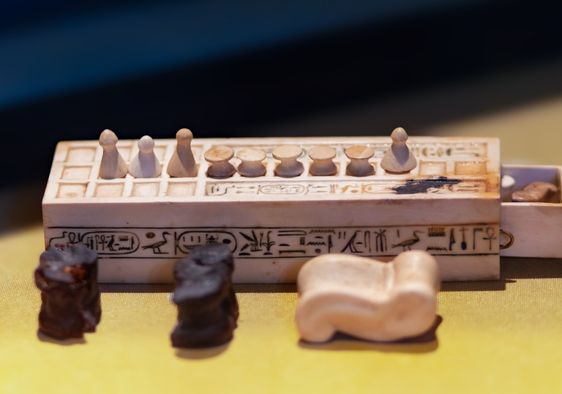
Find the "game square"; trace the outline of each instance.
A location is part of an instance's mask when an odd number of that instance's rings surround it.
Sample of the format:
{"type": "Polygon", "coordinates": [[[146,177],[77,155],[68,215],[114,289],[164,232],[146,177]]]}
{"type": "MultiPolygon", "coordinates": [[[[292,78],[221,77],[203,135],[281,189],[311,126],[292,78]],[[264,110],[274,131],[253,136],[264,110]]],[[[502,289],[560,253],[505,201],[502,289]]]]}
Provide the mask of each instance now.
{"type": "Polygon", "coordinates": [[[419,165],[419,176],[445,176],[447,173],[447,163],[444,161],[424,161],[422,160],[419,165]]]}
{"type": "Polygon", "coordinates": [[[69,148],[67,155],[66,162],[90,162],[94,161],[96,150],[96,148],[92,147],[77,147],[75,148],[69,148]]]}
{"type": "Polygon", "coordinates": [[[61,177],[64,180],[88,180],[91,172],[91,166],[64,166],[63,171],[61,177]]]}
{"type": "Polygon", "coordinates": [[[87,183],[64,183],[59,185],[57,195],[58,198],[79,198],[84,196],[86,191],[87,183]]]}
{"type": "Polygon", "coordinates": [[[196,184],[192,183],[175,182],[173,183],[169,183],[167,193],[168,196],[178,197],[183,196],[193,196],[195,192],[196,184]]]}
{"type": "Polygon", "coordinates": [[[101,183],[97,183],[95,188],[94,197],[118,197],[122,196],[124,187],[124,183],[122,180],[121,182],[101,183]]]}
{"type": "Polygon", "coordinates": [[[159,182],[143,182],[141,183],[134,183],[133,188],[132,195],[136,197],[153,197],[158,195],[160,186],[159,182]]]}
{"type": "Polygon", "coordinates": [[[467,176],[486,175],[487,173],[487,161],[483,160],[468,160],[464,161],[455,161],[455,175],[469,175],[467,176]]]}

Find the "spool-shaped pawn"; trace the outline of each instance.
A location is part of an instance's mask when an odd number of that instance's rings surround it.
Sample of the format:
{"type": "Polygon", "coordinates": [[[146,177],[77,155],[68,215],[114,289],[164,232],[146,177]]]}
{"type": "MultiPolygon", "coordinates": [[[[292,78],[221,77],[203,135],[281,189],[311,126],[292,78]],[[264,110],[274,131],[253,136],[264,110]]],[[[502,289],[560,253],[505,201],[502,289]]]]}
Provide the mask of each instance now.
{"type": "Polygon", "coordinates": [[[241,149],[237,152],[237,158],[241,160],[241,162],[238,166],[238,172],[241,176],[248,177],[258,177],[266,175],[266,168],[263,163],[266,157],[264,151],[260,149],[249,148],[245,148],[241,149]]]}
{"type": "Polygon", "coordinates": [[[100,135],[99,139],[99,143],[103,150],[103,152],[99,172],[99,177],[103,179],[112,179],[124,177],[127,173],[127,165],[123,158],[117,149],[116,145],[118,141],[116,134],[112,131],[106,128],[100,135]]]}
{"type": "Polygon", "coordinates": [[[302,155],[302,147],[295,145],[282,145],[275,148],[272,153],[274,158],[281,162],[275,167],[275,175],[286,178],[296,177],[302,174],[304,170],[303,164],[297,160],[302,155]]]}
{"type": "Polygon", "coordinates": [[[207,176],[213,178],[219,179],[230,178],[236,171],[235,167],[228,161],[235,155],[231,147],[222,145],[218,145],[212,147],[204,153],[204,159],[211,164],[207,170],[207,176]]]}
{"type": "Polygon", "coordinates": [[[347,175],[359,177],[369,176],[375,174],[374,168],[368,160],[374,155],[374,150],[366,145],[354,145],[345,149],[345,154],[350,160],[347,166],[346,171],[347,175]]]}
{"type": "Polygon", "coordinates": [[[381,167],[387,172],[396,174],[407,173],[409,172],[417,166],[417,160],[413,154],[410,151],[406,143],[408,136],[404,128],[398,127],[391,132],[392,145],[385,153],[381,162],[381,167]]]}
{"type": "Polygon", "coordinates": [[[310,166],[310,174],[314,176],[331,176],[337,174],[337,167],[333,161],[336,155],[336,151],[333,147],[327,146],[315,146],[309,150],[308,154],[312,162],[310,166]]]}
{"type": "Polygon", "coordinates": [[[138,147],[139,151],[131,161],[129,165],[129,173],[136,178],[151,178],[160,176],[162,168],[160,163],[154,152],[154,141],[150,136],[144,135],[138,142],[138,147]]]}

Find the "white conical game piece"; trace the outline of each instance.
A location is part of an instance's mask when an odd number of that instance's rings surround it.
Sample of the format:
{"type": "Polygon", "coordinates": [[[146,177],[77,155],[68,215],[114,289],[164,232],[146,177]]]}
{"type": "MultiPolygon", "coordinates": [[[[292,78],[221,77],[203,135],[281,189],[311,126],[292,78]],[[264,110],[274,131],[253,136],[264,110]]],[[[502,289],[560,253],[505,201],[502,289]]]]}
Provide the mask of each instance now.
{"type": "Polygon", "coordinates": [[[138,145],[139,151],[130,162],[129,167],[129,173],[136,178],[149,178],[158,177],[161,173],[161,165],[154,152],[154,140],[149,136],[144,136],[139,140],[138,145]]]}
{"type": "Polygon", "coordinates": [[[193,138],[192,132],[186,128],[181,128],[176,134],[176,148],[168,164],[167,173],[172,177],[193,177],[197,176],[197,168],[191,148],[191,142],[193,138]]]}
{"type": "Polygon", "coordinates": [[[118,151],[116,146],[118,139],[115,133],[109,129],[105,129],[100,135],[99,140],[99,145],[103,148],[103,152],[99,172],[99,177],[103,179],[112,179],[124,177],[127,173],[127,165],[125,161],[118,151]]]}
{"type": "Polygon", "coordinates": [[[380,165],[386,172],[399,174],[402,173],[408,173],[417,166],[417,161],[414,155],[410,151],[406,143],[408,136],[406,132],[403,128],[399,127],[394,129],[391,135],[392,143],[391,147],[385,153],[380,165]]]}

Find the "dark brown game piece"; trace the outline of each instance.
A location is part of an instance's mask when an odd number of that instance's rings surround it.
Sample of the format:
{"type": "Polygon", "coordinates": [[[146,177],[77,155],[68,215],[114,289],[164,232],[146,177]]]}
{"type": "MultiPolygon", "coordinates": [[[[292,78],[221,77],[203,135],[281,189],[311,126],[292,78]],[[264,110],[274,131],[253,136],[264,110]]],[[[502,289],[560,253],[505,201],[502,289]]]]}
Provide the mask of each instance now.
{"type": "Polygon", "coordinates": [[[97,254],[82,244],[70,245],[64,250],[51,247],[41,254],[39,265],[34,273],[35,283],[40,290],[42,303],[39,315],[39,332],[55,339],[82,338],[84,332],[94,332],[101,318],[101,311],[100,294],[97,281],[97,254]]]}
{"type": "Polygon", "coordinates": [[[231,277],[234,267],[233,259],[228,247],[221,244],[212,244],[194,248],[187,257],[177,262],[174,271],[176,286],[173,296],[173,301],[178,307],[178,322],[171,335],[172,346],[182,348],[201,348],[222,345],[232,339],[239,313],[237,300],[233,289],[231,277]]]}

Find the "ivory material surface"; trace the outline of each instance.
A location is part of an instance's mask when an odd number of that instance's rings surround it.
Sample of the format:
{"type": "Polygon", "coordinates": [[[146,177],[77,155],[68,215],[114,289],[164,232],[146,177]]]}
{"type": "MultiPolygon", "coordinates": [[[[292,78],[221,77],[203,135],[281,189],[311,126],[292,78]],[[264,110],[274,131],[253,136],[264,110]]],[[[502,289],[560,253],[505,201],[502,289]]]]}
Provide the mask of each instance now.
{"type": "Polygon", "coordinates": [[[337,174],[337,167],[333,161],[336,156],[336,150],[329,146],[316,146],[311,148],[309,152],[309,156],[312,161],[310,165],[310,174],[316,176],[331,176],[337,174]]]}
{"type": "Polygon", "coordinates": [[[193,137],[192,133],[189,129],[183,128],[176,133],[176,148],[171,157],[167,167],[167,173],[172,177],[193,177],[197,176],[197,169],[193,153],[191,150],[191,144],[193,137]]]}
{"type": "Polygon", "coordinates": [[[286,178],[291,178],[296,177],[302,174],[304,170],[303,164],[297,160],[302,154],[302,148],[297,145],[280,145],[282,146],[275,147],[272,152],[272,156],[279,161],[279,162],[275,169],[275,175],[286,178]]]}
{"type": "Polygon", "coordinates": [[[154,140],[149,136],[143,136],[138,142],[138,151],[129,164],[129,173],[136,178],[152,178],[160,176],[162,168],[160,163],[154,152],[154,140]]]}
{"type": "Polygon", "coordinates": [[[206,161],[210,163],[206,173],[209,177],[218,179],[229,178],[237,171],[229,161],[233,157],[234,153],[233,149],[225,145],[215,145],[206,151],[204,156],[206,161]]]}
{"type": "Polygon", "coordinates": [[[306,263],[299,272],[298,283],[299,298],[296,311],[296,323],[302,339],[311,342],[323,342],[329,340],[337,332],[349,334],[359,338],[377,341],[392,341],[420,335],[427,331],[435,322],[437,310],[437,295],[440,283],[437,263],[431,255],[423,251],[409,251],[399,254],[393,261],[386,263],[363,257],[341,254],[329,254],[317,257],[306,263]]]}
{"type": "Polygon", "coordinates": [[[345,154],[350,160],[347,166],[346,173],[348,175],[358,177],[363,177],[372,175],[376,174],[374,168],[370,160],[374,156],[374,151],[371,147],[363,145],[354,145],[345,149],[345,154]]]}
{"type": "MultiPolygon", "coordinates": [[[[495,139],[411,137],[407,142],[420,163],[430,162],[432,167],[438,166],[441,175],[426,175],[417,167],[408,174],[389,174],[380,168],[380,161],[392,141],[387,137],[324,137],[314,138],[193,139],[192,148],[198,172],[196,177],[170,177],[166,169],[176,147],[176,139],[155,140],[154,153],[163,166],[161,176],[154,178],[136,178],[128,174],[125,178],[105,180],[98,177],[102,150],[97,141],[75,141],[58,143],[43,203],[43,219],[46,246],[82,242],[99,252],[100,282],[172,282],[172,265],[195,246],[211,242],[225,243],[230,247],[236,261],[235,282],[254,283],[294,282],[301,264],[314,257],[328,253],[344,253],[387,260],[408,249],[426,250],[435,256],[444,280],[495,279],[499,277],[499,230],[500,216],[499,189],[499,141],[495,139]],[[204,152],[219,144],[229,146],[235,154],[230,163],[234,166],[241,164],[236,155],[242,149],[262,149],[266,155],[264,176],[251,178],[235,173],[230,178],[216,179],[206,176],[210,164],[203,157],[204,152]],[[296,159],[302,162],[303,172],[298,177],[284,178],[274,174],[279,161],[273,157],[273,150],[282,145],[295,145],[304,152],[296,159]],[[336,150],[337,174],[330,176],[314,176],[310,174],[311,160],[307,153],[316,145],[330,146],[336,150]],[[369,163],[377,172],[363,178],[347,175],[345,170],[350,162],[344,151],[354,145],[364,146],[374,151],[369,163]],[[485,163],[486,174],[460,175],[455,173],[456,163],[477,159],[485,163]]],[[[116,144],[126,162],[137,154],[137,141],[121,140],[116,144]]]]}
{"type": "Polygon", "coordinates": [[[393,173],[408,173],[417,166],[417,161],[414,155],[410,153],[409,147],[407,145],[408,136],[404,128],[398,127],[391,132],[392,145],[386,152],[381,162],[381,166],[385,171],[393,173]]]}
{"type": "Polygon", "coordinates": [[[100,164],[99,177],[105,179],[123,178],[127,173],[127,165],[116,146],[118,139],[116,135],[113,131],[106,129],[101,134],[99,138],[99,143],[103,150],[102,158],[100,164]]]}
{"type": "Polygon", "coordinates": [[[502,244],[508,244],[509,247],[501,250],[501,256],[555,258],[562,258],[562,202],[560,194],[560,188],[562,172],[561,166],[513,165],[503,165],[502,174],[511,176],[516,181],[513,190],[517,191],[534,182],[545,182],[553,184],[558,188],[558,192],[553,196],[552,202],[503,202],[501,210],[501,226],[504,233],[502,244]]]}
{"type": "Polygon", "coordinates": [[[266,158],[265,152],[260,149],[254,149],[249,148],[245,149],[238,150],[237,157],[241,162],[238,166],[237,170],[240,175],[246,177],[258,177],[265,176],[266,172],[266,168],[263,162],[266,158]]]}

